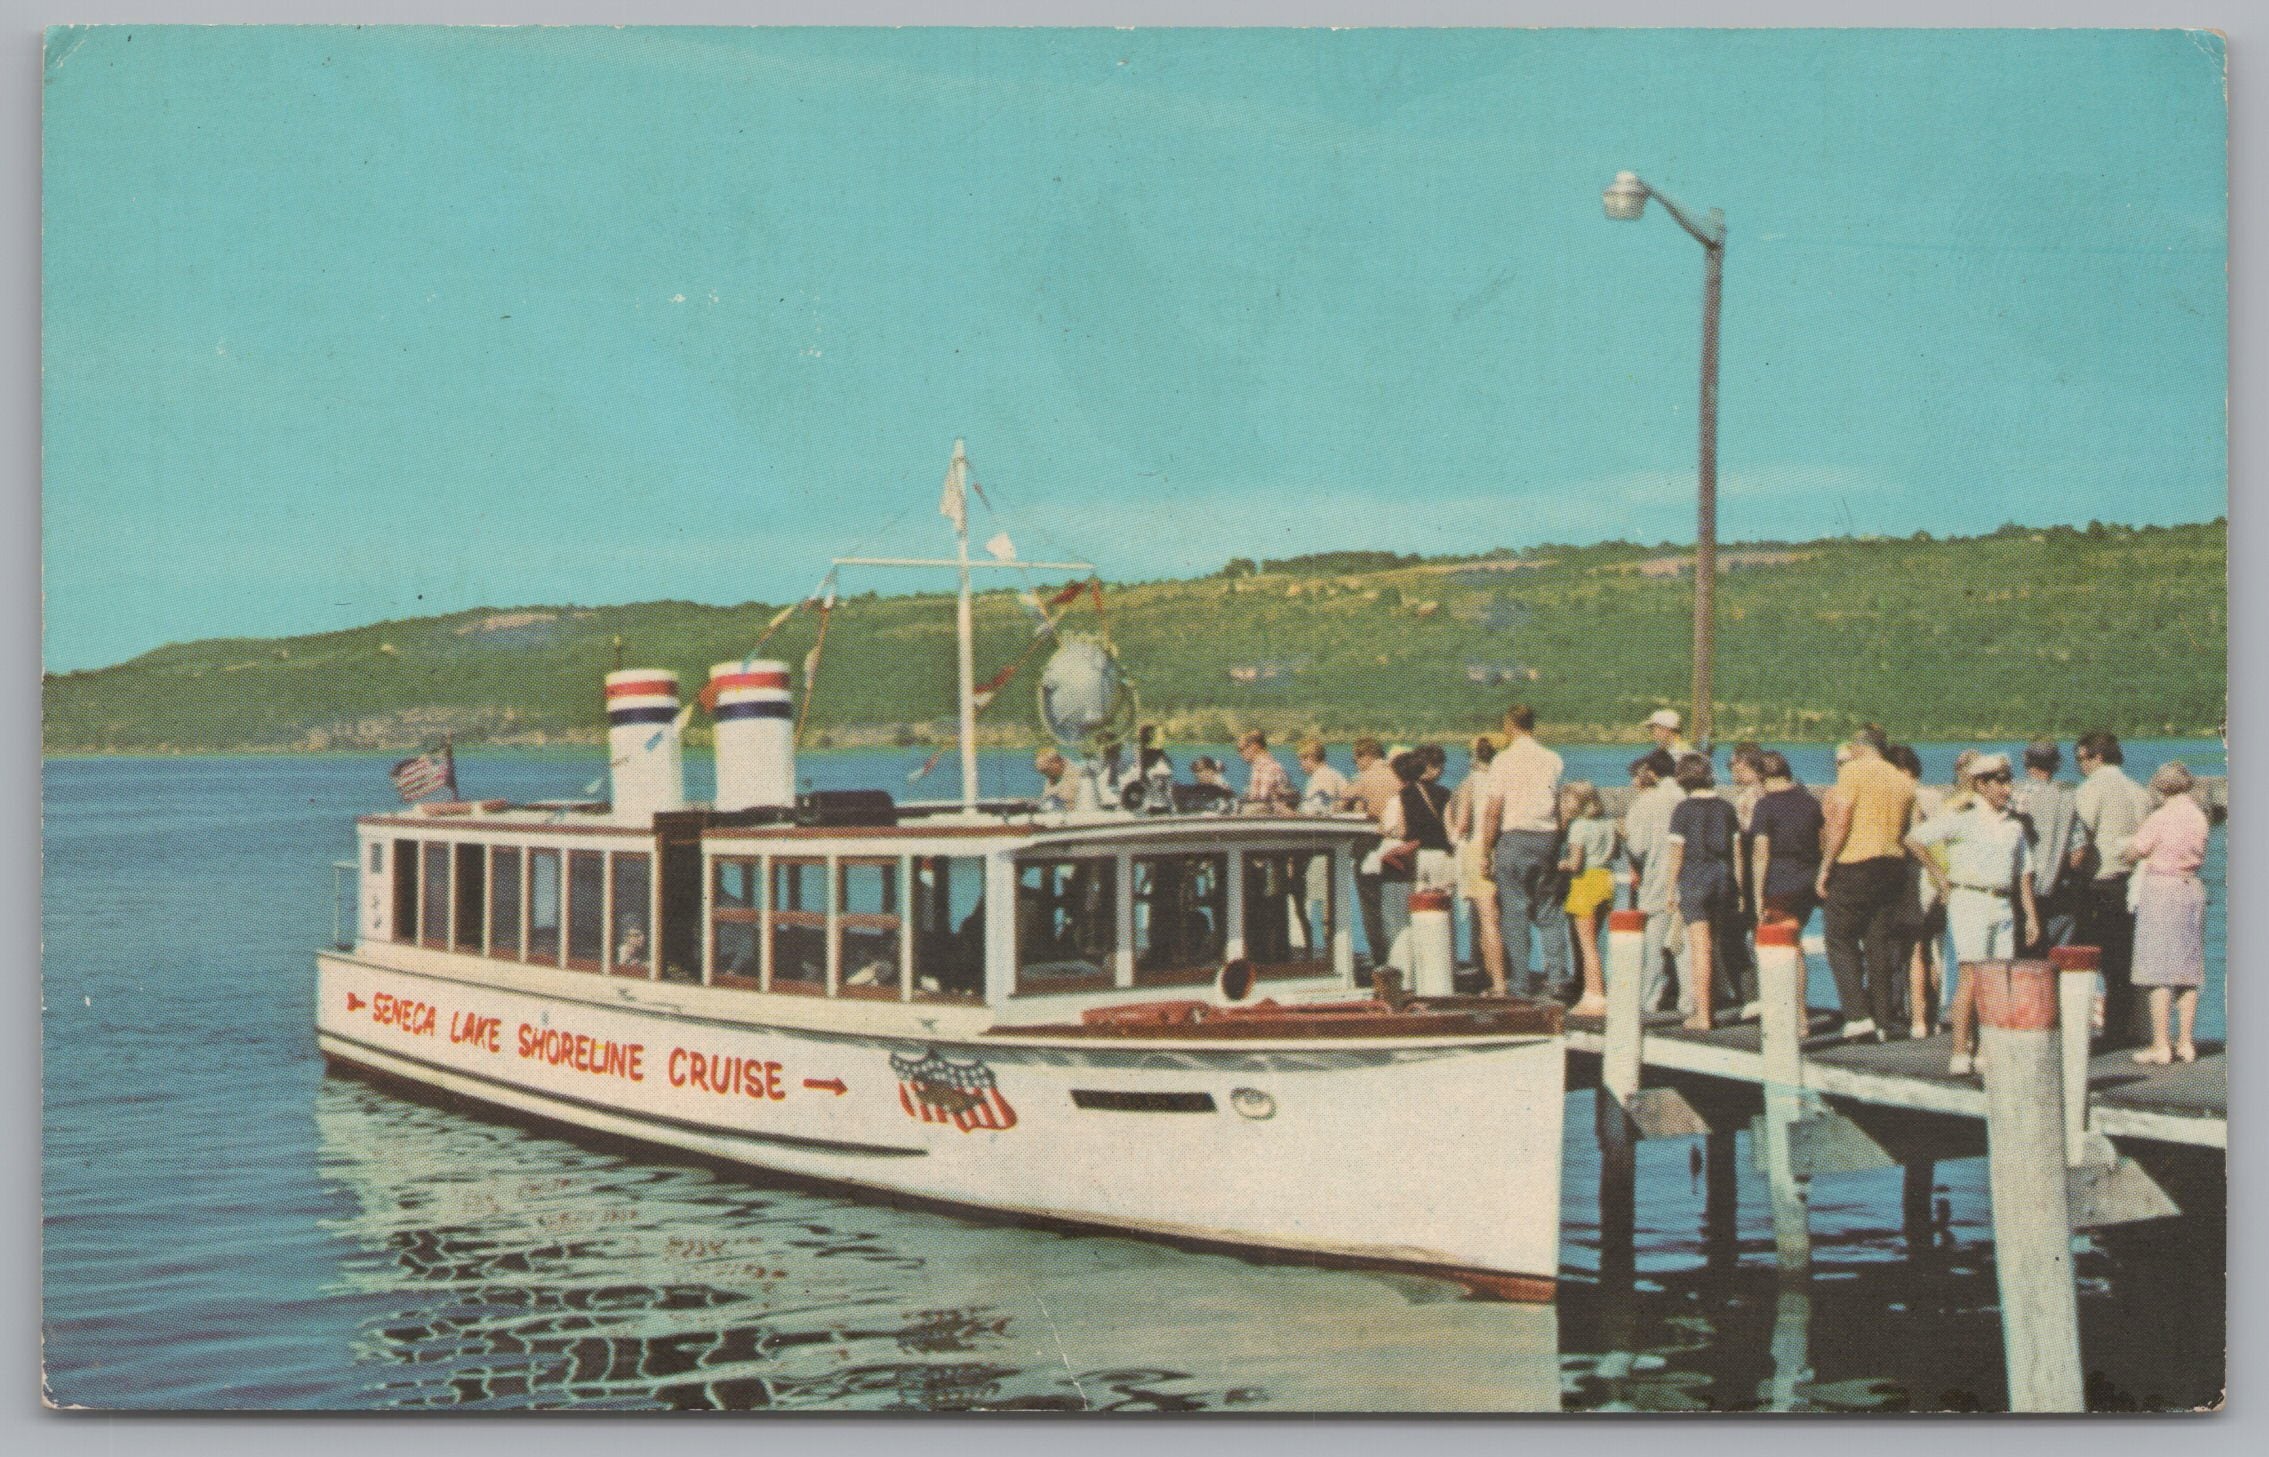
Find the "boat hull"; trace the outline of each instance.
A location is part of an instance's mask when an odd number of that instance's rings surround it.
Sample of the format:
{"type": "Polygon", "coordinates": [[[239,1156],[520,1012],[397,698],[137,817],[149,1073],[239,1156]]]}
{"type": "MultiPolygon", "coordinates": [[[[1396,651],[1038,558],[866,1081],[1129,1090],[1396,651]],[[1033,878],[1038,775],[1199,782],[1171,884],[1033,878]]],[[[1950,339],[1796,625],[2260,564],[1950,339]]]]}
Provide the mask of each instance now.
{"type": "Polygon", "coordinates": [[[950,1041],[721,1019],[609,1002],[617,990],[601,978],[580,979],[593,999],[548,995],[326,955],[318,957],[318,1046],[332,1061],[542,1119],[777,1173],[876,1190],[912,1200],[1325,1262],[1429,1272],[1511,1299],[1551,1299],[1557,1260],[1563,1049],[1558,1036],[1502,1036],[1182,1043],[966,1037],[950,1041]]]}

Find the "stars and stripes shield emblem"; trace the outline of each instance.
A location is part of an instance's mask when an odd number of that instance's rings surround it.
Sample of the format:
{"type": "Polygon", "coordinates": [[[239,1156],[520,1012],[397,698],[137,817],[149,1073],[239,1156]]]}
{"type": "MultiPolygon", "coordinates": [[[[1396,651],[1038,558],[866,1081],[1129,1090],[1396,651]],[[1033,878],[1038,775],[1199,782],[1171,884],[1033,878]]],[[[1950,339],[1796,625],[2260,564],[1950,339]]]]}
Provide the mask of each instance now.
{"type": "Polygon", "coordinates": [[[454,793],[454,771],[451,751],[445,747],[403,759],[396,763],[390,772],[390,777],[402,800],[415,803],[445,789],[454,793]]]}
{"type": "Polygon", "coordinates": [[[953,1062],[931,1048],[915,1059],[892,1053],[890,1062],[899,1082],[901,1104],[909,1116],[926,1123],[950,1123],[966,1133],[982,1128],[1002,1132],[1016,1125],[1016,1111],[999,1091],[993,1072],[980,1060],[964,1063],[953,1062]]]}

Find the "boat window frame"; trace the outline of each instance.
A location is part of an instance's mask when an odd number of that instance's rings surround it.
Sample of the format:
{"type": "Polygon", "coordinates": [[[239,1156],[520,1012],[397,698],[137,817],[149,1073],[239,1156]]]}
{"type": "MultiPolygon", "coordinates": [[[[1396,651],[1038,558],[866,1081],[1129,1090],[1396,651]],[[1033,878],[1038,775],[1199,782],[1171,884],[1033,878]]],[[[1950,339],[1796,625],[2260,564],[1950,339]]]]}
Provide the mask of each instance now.
{"type": "Polygon", "coordinates": [[[419,841],[419,888],[417,945],[428,950],[447,951],[451,948],[454,855],[451,842],[440,837],[419,841]],[[433,874],[437,855],[442,873],[438,877],[433,874]]]}
{"type": "Polygon", "coordinates": [[[901,893],[905,930],[902,947],[904,1000],[945,1005],[986,1006],[990,973],[991,907],[989,896],[991,857],[985,854],[907,854],[900,857],[904,866],[901,893]],[[959,933],[954,921],[953,892],[956,874],[968,873],[977,889],[972,913],[977,931],[977,986],[972,990],[923,990],[920,984],[925,968],[919,947],[925,931],[920,918],[919,878],[925,861],[945,866],[946,894],[934,903],[943,907],[940,933],[949,938],[959,933]]]}
{"type": "Polygon", "coordinates": [[[604,949],[607,975],[652,980],[658,977],[660,956],[655,909],[657,898],[656,853],[649,849],[611,849],[605,852],[605,931],[604,949]],[[622,939],[620,897],[620,875],[623,862],[631,860],[642,861],[645,869],[645,907],[642,916],[646,938],[646,961],[636,970],[618,960],[622,939]]]}
{"type": "Polygon", "coordinates": [[[1132,899],[1121,884],[1123,857],[1115,847],[1049,846],[1038,852],[1014,854],[1009,857],[1011,897],[1011,935],[1007,995],[1015,999],[1064,995],[1117,988],[1127,927],[1126,907],[1132,899]],[[1025,957],[1022,871],[1031,866],[1086,865],[1097,867],[1108,876],[1107,888],[1112,904],[1107,912],[1112,930],[1110,948],[1098,973],[1052,979],[1045,985],[1027,987],[1024,982],[1025,957]]]}
{"type": "MultiPolygon", "coordinates": [[[[1298,980],[1322,978],[1336,975],[1334,943],[1340,911],[1338,861],[1342,852],[1333,846],[1283,845],[1244,845],[1235,849],[1236,872],[1241,892],[1238,898],[1238,923],[1234,931],[1238,956],[1253,964],[1256,980],[1298,980]],[[1250,920],[1256,909],[1247,882],[1254,858],[1285,857],[1294,855],[1323,856],[1326,867],[1326,893],[1323,903],[1319,944],[1311,948],[1313,954],[1302,961],[1262,962],[1253,959],[1250,920]]],[[[1310,905],[1303,888],[1301,906],[1310,905]]]]}
{"type": "Polygon", "coordinates": [[[703,903],[703,984],[757,992],[766,989],[769,968],[764,916],[769,896],[768,855],[709,855],[706,860],[703,903]],[[718,969],[718,929],[727,924],[750,925],[756,958],[756,976],[744,976],[718,969]],[[717,894],[718,878],[727,864],[745,866],[750,879],[749,905],[743,906],[720,905],[717,894]]]}
{"type": "Polygon", "coordinates": [[[527,849],[523,845],[490,843],[486,848],[488,856],[485,954],[494,960],[525,961],[527,925],[527,849]],[[510,928],[497,926],[498,894],[508,883],[513,899],[510,928]],[[509,877],[500,872],[500,859],[511,856],[513,868],[509,877]]]}
{"type": "Polygon", "coordinates": [[[837,945],[832,926],[836,908],[834,864],[837,857],[831,853],[807,854],[789,855],[766,854],[762,858],[765,870],[763,919],[759,922],[763,991],[774,994],[833,997],[838,977],[837,945]],[[776,932],[785,926],[792,929],[818,929],[822,936],[824,967],[820,981],[780,977],[776,932]],[[793,909],[780,908],[775,877],[781,870],[815,867],[820,871],[824,905],[818,912],[799,906],[793,909]]]}
{"type": "Polygon", "coordinates": [[[523,960],[535,966],[562,967],[566,944],[566,912],[565,847],[556,845],[529,845],[523,857],[523,960]],[[539,953],[533,944],[537,928],[534,913],[537,886],[536,863],[539,856],[546,857],[554,869],[551,877],[554,920],[550,930],[556,941],[548,957],[539,953]]]}
{"type": "Polygon", "coordinates": [[[608,887],[606,873],[606,851],[602,849],[568,848],[562,858],[561,965],[567,970],[604,974],[609,949],[606,944],[608,887]],[[598,933],[598,956],[581,958],[575,954],[576,918],[583,899],[576,894],[576,868],[579,862],[587,866],[592,861],[598,861],[597,883],[599,891],[595,922],[598,933]]]}
{"type": "Polygon", "coordinates": [[[829,856],[830,908],[828,927],[829,994],[847,999],[878,1001],[904,1001],[911,974],[911,939],[908,932],[908,855],[849,854],[829,856]],[[892,982],[857,986],[845,984],[844,932],[851,929],[891,930],[896,936],[892,982]],[[894,908],[883,913],[848,911],[850,871],[862,868],[885,872],[885,898],[894,908]]]}
{"type": "Polygon", "coordinates": [[[1125,951],[1129,974],[1123,985],[1138,987],[1181,987],[1211,985],[1219,976],[1222,966],[1235,957],[1242,934],[1241,898],[1230,889],[1241,869],[1241,848],[1216,844],[1193,848],[1181,846],[1163,847],[1148,853],[1130,850],[1126,856],[1129,885],[1125,951]],[[1134,891],[1139,866],[1148,861],[1209,859],[1218,862],[1219,950],[1211,964],[1193,963],[1145,970],[1141,964],[1141,928],[1134,913],[1136,902],[1134,891]]]}
{"type": "Polygon", "coordinates": [[[483,842],[454,837],[450,843],[451,929],[449,949],[457,954],[477,956],[485,954],[489,910],[487,894],[487,847],[483,842]],[[468,884],[468,868],[478,884],[468,884]],[[475,921],[466,935],[468,918],[475,921]]]}
{"type": "Polygon", "coordinates": [[[415,946],[419,941],[419,913],[422,902],[419,882],[422,853],[416,838],[395,838],[391,858],[394,868],[389,889],[390,910],[389,939],[396,944],[415,946]],[[409,868],[407,875],[402,872],[406,861],[409,868]],[[403,854],[403,847],[408,847],[409,853],[403,854]]]}

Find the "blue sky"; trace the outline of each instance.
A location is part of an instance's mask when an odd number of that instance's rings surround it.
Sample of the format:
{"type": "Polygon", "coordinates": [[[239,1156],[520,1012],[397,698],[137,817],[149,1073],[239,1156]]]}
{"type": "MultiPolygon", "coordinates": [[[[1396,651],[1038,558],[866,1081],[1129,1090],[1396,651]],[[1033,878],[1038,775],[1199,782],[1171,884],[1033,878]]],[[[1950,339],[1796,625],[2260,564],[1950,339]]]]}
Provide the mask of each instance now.
{"type": "Polygon", "coordinates": [[[1211,571],[1227,558],[1350,547],[1439,552],[1611,537],[1691,539],[1701,251],[1657,210],[1636,226],[1605,221],[1598,193],[1619,167],[1727,218],[1720,528],[1727,537],[1987,531],[2003,522],[2195,522],[2225,511],[2226,255],[2222,49],[2212,37],[2174,32],[369,30],[110,27],[50,34],[45,101],[43,507],[48,666],[87,668],[190,637],[297,633],[485,604],[794,598],[843,550],[939,550],[938,482],[956,434],[1024,553],[1081,552],[1117,579],[1211,571]]]}

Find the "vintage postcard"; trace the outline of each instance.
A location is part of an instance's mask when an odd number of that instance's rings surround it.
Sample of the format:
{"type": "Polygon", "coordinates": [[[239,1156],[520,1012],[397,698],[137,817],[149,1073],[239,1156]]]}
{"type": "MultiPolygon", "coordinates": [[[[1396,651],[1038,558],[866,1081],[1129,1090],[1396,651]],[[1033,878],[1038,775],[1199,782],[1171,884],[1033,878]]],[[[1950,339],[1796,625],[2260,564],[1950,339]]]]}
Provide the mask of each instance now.
{"type": "Polygon", "coordinates": [[[2222,41],[2207,32],[96,27],[49,32],[43,96],[43,1394],[53,1407],[155,1411],[2186,1412],[2224,1396],[2227,131],[2222,41]]]}

